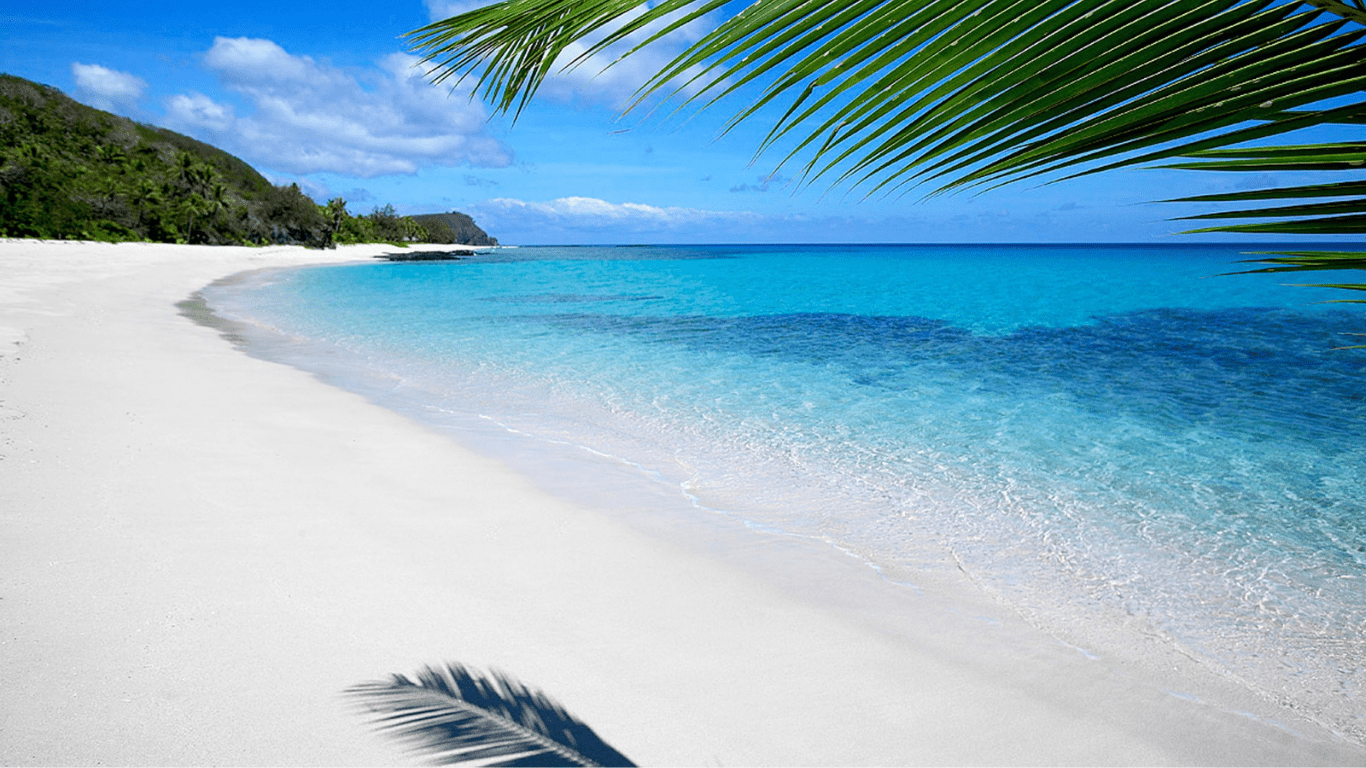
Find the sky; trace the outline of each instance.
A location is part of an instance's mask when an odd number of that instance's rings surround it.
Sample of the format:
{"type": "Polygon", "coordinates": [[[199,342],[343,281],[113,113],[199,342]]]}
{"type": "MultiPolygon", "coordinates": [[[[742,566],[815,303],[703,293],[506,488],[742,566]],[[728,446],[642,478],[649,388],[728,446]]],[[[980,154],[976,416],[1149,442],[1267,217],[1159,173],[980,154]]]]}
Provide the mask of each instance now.
{"type": "Polygon", "coordinates": [[[1171,218],[1204,210],[1155,200],[1276,184],[1247,175],[1133,169],[1047,185],[1027,182],[984,193],[864,199],[863,192],[795,184],[777,155],[753,156],[768,126],[761,119],[720,136],[730,111],[621,112],[629,96],[653,71],[707,29],[699,24],[606,71],[591,64],[551,78],[515,123],[462,92],[430,83],[402,37],[405,33],[471,6],[460,0],[424,0],[189,3],[174,1],[36,3],[0,0],[0,71],[59,88],[83,103],[190,135],[240,156],[275,183],[296,183],[319,203],[340,195],[356,215],[390,203],[402,214],[462,210],[504,244],[764,243],[803,242],[1110,242],[1177,243],[1239,236],[1173,236],[1187,227],[1171,218]]]}

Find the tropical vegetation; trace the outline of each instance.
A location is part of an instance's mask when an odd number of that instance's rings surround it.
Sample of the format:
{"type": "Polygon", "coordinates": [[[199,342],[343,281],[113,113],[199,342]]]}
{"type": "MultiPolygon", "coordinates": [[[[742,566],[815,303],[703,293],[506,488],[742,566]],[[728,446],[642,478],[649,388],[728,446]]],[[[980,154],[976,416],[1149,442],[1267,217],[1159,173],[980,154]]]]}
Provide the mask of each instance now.
{"type": "MultiPolygon", "coordinates": [[[[1339,140],[1348,130],[1365,122],[1366,1],[1360,0],[934,0],[760,0],[723,20],[650,78],[631,106],[672,97],[685,109],[740,102],[724,130],[759,119],[772,125],[758,149],[799,170],[800,181],[861,189],[870,194],[938,193],[991,187],[1029,179],[1048,182],[1135,166],[1246,173],[1258,188],[1180,200],[1211,206],[1194,231],[1352,236],[1366,232],[1366,142],[1339,140]],[[1305,171],[1331,171],[1323,182],[1282,181],[1305,171]]],[[[487,101],[516,118],[551,72],[614,55],[613,64],[707,17],[726,14],[729,0],[505,0],[444,19],[409,34],[435,82],[472,78],[487,101]]],[[[1366,251],[1344,248],[1259,254],[1268,271],[1364,270],[1366,251]]],[[[1360,292],[1366,285],[1342,281],[1334,286],[1360,292]]]]}
{"type": "Polygon", "coordinates": [[[377,207],[368,215],[351,216],[341,197],[319,207],[294,184],[273,185],[247,163],[219,149],[166,129],[150,126],[80,104],[53,88],[8,75],[0,75],[0,237],[119,241],[136,240],[206,244],[298,244],[316,247],[368,242],[496,243],[462,214],[436,214],[418,217],[398,216],[392,206],[377,207]],[[464,227],[458,233],[451,221],[464,227]]]}

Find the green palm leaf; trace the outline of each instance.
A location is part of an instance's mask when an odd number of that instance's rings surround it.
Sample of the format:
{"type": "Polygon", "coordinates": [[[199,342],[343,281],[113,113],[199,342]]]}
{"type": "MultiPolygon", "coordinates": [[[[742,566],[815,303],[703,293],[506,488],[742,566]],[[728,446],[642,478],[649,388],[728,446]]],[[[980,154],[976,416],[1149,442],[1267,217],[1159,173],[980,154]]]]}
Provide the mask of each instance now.
{"type": "MultiPolygon", "coordinates": [[[[653,97],[677,97],[681,106],[705,109],[737,97],[745,102],[723,130],[772,114],[773,123],[757,152],[780,151],[779,165],[800,164],[802,181],[863,188],[869,194],[986,188],[1034,177],[1066,178],[1140,164],[1201,171],[1352,171],[1365,168],[1366,144],[1356,142],[1255,146],[1310,127],[1366,124],[1366,4],[1355,0],[977,0],[760,0],[726,19],[654,75],[638,92],[634,107],[653,97]]],[[[581,65],[637,32],[653,33],[626,56],[727,5],[718,0],[506,0],[417,29],[410,39],[437,79],[475,77],[489,100],[500,110],[519,112],[572,43],[597,40],[567,66],[581,65]]],[[[1295,200],[1295,204],[1216,212],[1189,218],[1246,220],[1194,231],[1336,235],[1366,232],[1366,186],[1352,181],[1183,199],[1187,202],[1295,200]],[[1319,196],[1339,199],[1321,203],[1302,202],[1319,196]]]]}
{"type": "MultiPolygon", "coordinates": [[[[1324,1],[1331,14],[1305,4],[1250,0],[1209,0],[1175,3],[1158,0],[988,0],[973,4],[941,0],[761,0],[723,23],[670,63],[642,88],[639,97],[698,88],[685,103],[706,99],[709,104],[751,84],[769,83],[731,122],[732,126],[786,100],[787,105],[762,148],[804,128],[788,158],[809,151],[807,170],[817,177],[838,169],[840,181],[881,186],[930,174],[946,186],[997,181],[1066,167],[1258,120],[1273,122],[1287,110],[1362,90],[1359,10],[1324,1]]],[[[611,30],[577,62],[650,25],[659,25],[655,40],[724,5],[717,0],[669,0],[653,7],[640,0],[506,0],[414,31],[413,49],[425,55],[437,78],[474,75],[499,109],[522,108],[568,46],[594,33],[611,30]]]]}
{"type": "Polygon", "coordinates": [[[454,764],[478,761],[490,766],[630,766],[634,764],[550,698],[501,673],[481,674],[451,663],[443,669],[425,667],[418,673],[416,682],[396,673],[390,680],[361,683],[345,692],[375,716],[377,727],[408,742],[439,764],[454,764]]]}
{"type": "Polygon", "coordinates": [[[1319,271],[1341,269],[1366,269],[1366,253],[1343,251],[1299,251],[1266,253],[1270,258],[1249,260],[1245,262],[1277,265],[1239,274],[1299,271],[1319,271]]]}
{"type": "Polygon", "coordinates": [[[1253,190],[1195,196],[1169,200],[1164,202],[1241,202],[1257,200],[1285,200],[1303,198],[1359,197],[1366,196],[1366,181],[1348,181],[1323,184],[1307,185],[1261,190],[1253,190]]]}
{"type": "MultiPolygon", "coordinates": [[[[1178,202],[1245,202],[1265,200],[1295,201],[1290,205],[1232,210],[1183,217],[1188,220],[1251,219],[1253,223],[1231,224],[1196,229],[1189,232],[1220,232],[1319,235],[1366,234],[1366,181],[1347,181],[1327,184],[1311,185],[1184,198],[1178,202]],[[1321,202],[1298,202],[1306,198],[1326,199],[1321,202]]],[[[1348,171],[1361,169],[1366,162],[1366,144],[1357,142],[1198,151],[1187,155],[1188,161],[1168,166],[1194,170],[1253,171],[1317,170],[1348,171]]],[[[1289,251],[1267,253],[1255,262],[1273,266],[1251,272],[1319,271],[1328,270],[1366,270],[1366,251],[1289,251]]],[[[1354,283],[1300,285],[1366,291],[1366,284],[1354,283]]],[[[1342,303],[1366,303],[1359,299],[1342,299],[1342,303]]]]}

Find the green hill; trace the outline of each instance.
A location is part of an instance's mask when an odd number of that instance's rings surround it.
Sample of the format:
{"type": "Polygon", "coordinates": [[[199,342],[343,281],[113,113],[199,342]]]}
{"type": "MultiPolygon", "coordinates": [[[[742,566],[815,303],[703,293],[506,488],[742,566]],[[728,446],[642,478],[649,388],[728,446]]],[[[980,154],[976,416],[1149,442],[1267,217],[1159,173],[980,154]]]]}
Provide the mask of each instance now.
{"type": "Polygon", "coordinates": [[[449,242],[479,246],[494,246],[499,245],[497,239],[489,236],[484,230],[477,225],[471,217],[463,213],[452,211],[447,213],[417,214],[410,216],[420,225],[433,229],[442,226],[449,228],[454,239],[449,242]]]}
{"type": "MultiPolygon", "coordinates": [[[[0,73],[0,236],[56,239],[137,240],[215,244],[303,244],[322,248],[335,242],[402,241],[464,242],[448,225],[425,224],[395,215],[391,206],[376,210],[369,216],[351,217],[340,198],[320,207],[293,185],[275,186],[244,161],[217,148],[169,130],[146,125],[78,103],[55,88],[0,73]]],[[[488,237],[469,221],[479,236],[488,237]]]]}

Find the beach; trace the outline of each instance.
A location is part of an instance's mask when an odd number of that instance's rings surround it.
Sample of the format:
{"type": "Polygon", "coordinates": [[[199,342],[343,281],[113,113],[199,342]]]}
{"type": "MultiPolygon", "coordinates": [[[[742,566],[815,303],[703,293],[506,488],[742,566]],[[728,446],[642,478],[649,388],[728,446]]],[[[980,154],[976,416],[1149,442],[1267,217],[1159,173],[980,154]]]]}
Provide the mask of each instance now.
{"type": "Polygon", "coordinates": [[[633,524],[553,494],[494,458],[299,370],[250,357],[176,306],[215,280],[252,269],[370,260],[390,246],[353,246],[330,251],[0,240],[0,762],[9,765],[117,764],[368,765],[422,762],[371,727],[341,693],[351,685],[450,661],[502,670],[549,694],[625,755],[642,765],[1366,764],[1366,752],[1310,722],[1174,662],[1167,670],[1135,669],[1090,656],[1036,631],[1007,609],[950,583],[922,594],[893,591],[862,563],[810,542],[783,540],[736,525],[633,524]]]}

